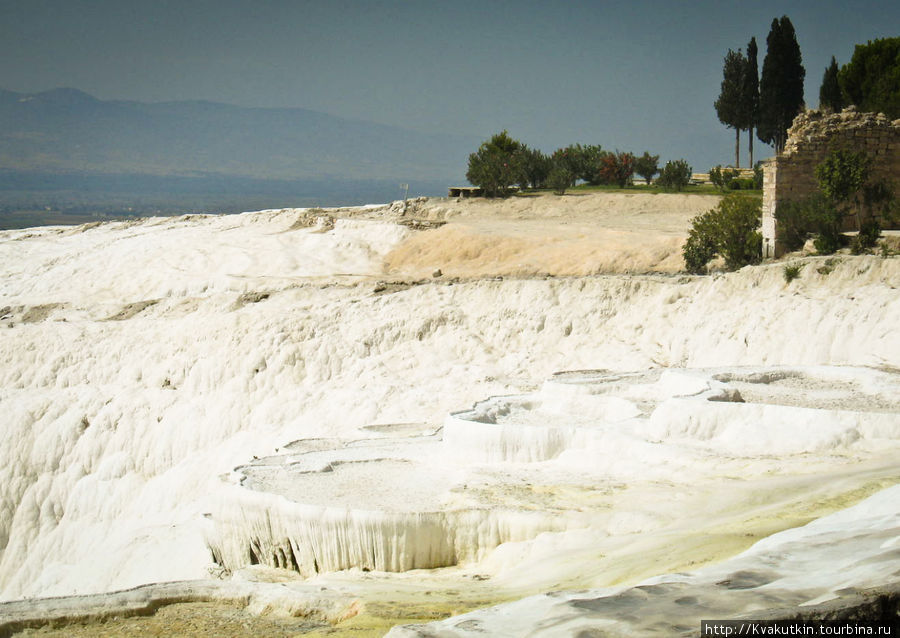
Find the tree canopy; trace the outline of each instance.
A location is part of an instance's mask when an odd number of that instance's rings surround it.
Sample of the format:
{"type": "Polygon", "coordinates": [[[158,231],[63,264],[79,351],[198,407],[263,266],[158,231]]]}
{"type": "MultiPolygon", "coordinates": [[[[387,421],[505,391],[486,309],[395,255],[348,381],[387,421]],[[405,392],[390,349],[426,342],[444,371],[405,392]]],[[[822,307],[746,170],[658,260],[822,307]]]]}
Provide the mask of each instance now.
{"type": "Polygon", "coordinates": [[[857,45],[850,62],[842,67],[838,75],[840,85],[845,101],[856,105],[859,110],[882,112],[890,118],[900,118],[900,37],[873,40],[864,45],[857,45]]]}

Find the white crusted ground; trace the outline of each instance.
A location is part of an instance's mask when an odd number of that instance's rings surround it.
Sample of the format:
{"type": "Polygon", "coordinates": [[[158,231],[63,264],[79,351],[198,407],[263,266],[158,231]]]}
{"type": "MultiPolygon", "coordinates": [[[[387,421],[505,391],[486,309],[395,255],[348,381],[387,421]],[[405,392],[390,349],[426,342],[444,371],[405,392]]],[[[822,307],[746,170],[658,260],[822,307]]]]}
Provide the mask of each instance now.
{"type": "Polygon", "coordinates": [[[482,263],[482,278],[384,286],[386,255],[433,233],[446,251],[446,234],[413,231],[392,223],[387,210],[371,209],[334,225],[307,227],[305,211],[264,212],[228,217],[194,217],[0,233],[0,358],[0,403],[4,408],[0,469],[0,599],[102,592],[156,582],[209,577],[214,557],[231,569],[256,561],[325,572],[333,568],[400,569],[461,563],[462,567],[415,576],[320,574],[315,583],[351,590],[358,598],[396,586],[415,600],[415,579],[449,590],[464,586],[501,599],[565,587],[608,586],[726,558],[765,536],[844,507],[896,481],[896,398],[892,371],[900,366],[900,344],[895,329],[900,303],[900,260],[867,257],[809,261],[799,280],[787,285],[777,264],[704,278],[653,275],[495,280],[482,263]],[[746,404],[680,399],[666,389],[678,367],[703,368],[701,382],[736,389],[746,404]],[[601,369],[639,373],[610,392],[586,392],[592,375],[562,375],[540,388],[555,371],[601,369]],[[458,410],[503,394],[518,398],[479,403],[468,417],[458,410]],[[297,538],[322,543],[303,557],[297,538]],[[300,489],[290,471],[310,482],[300,489]]]}

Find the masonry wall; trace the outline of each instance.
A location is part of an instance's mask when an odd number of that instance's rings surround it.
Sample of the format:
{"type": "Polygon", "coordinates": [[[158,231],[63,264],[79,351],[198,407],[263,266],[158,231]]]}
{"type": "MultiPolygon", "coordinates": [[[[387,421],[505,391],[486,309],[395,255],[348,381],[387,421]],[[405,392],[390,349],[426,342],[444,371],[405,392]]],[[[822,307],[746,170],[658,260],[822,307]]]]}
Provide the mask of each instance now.
{"type": "MultiPolygon", "coordinates": [[[[814,168],[822,162],[833,148],[844,148],[856,152],[863,151],[873,158],[872,179],[885,179],[892,187],[895,193],[900,197],[900,120],[890,121],[882,114],[860,113],[851,107],[840,113],[826,113],[818,111],[805,111],[797,116],[788,132],[788,138],[783,153],[763,163],[764,179],[762,234],[763,234],[763,257],[779,257],[785,250],[779,240],[775,213],[780,202],[802,199],[814,193],[818,188],[814,168]]],[[[851,216],[847,221],[846,230],[856,229],[856,218],[851,216]]],[[[889,228],[888,220],[880,220],[883,228],[889,228]]]]}

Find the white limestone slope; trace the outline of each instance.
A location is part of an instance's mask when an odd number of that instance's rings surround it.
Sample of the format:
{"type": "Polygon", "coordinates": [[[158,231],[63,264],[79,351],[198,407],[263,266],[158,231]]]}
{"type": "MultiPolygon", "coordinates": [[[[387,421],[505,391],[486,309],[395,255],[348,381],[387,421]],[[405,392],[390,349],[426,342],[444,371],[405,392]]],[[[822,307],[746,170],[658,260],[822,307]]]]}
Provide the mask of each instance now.
{"type": "MultiPolygon", "coordinates": [[[[491,396],[529,394],[556,370],[603,369],[636,371],[654,368],[756,365],[900,367],[900,349],[894,324],[900,311],[900,259],[847,258],[826,275],[806,267],[800,279],[786,286],[779,265],[713,277],[621,276],[552,279],[439,281],[375,293],[384,256],[412,231],[376,218],[340,220],[333,230],[298,226],[299,211],[271,211],[230,217],[185,217],[72,229],[53,228],[0,232],[0,408],[0,599],[91,593],[161,581],[204,578],[214,565],[208,545],[219,516],[267,514],[276,526],[296,524],[296,506],[244,501],[246,494],[227,480],[236,467],[279,454],[290,441],[328,437],[351,441],[376,437],[370,426],[421,422],[436,430],[450,413],[491,396]]],[[[742,443],[756,416],[728,431],[723,421],[694,418],[646,423],[641,446],[615,458],[621,478],[645,473],[652,440],[674,440],[683,450],[716,439],[715,453],[695,449],[671,460],[711,456],[703,471],[710,488],[743,465],[763,474],[778,465],[742,443]]],[[[534,525],[524,532],[492,536],[503,545],[493,553],[464,541],[434,564],[481,559],[498,580],[515,578],[516,556],[540,555],[540,543],[557,543],[547,535],[529,549],[520,544],[544,529],[534,525]]],[[[851,444],[862,454],[868,439],[824,432],[811,450],[775,427],[769,441],[793,452],[843,455],[851,444]]],[[[376,513],[352,526],[346,505],[331,518],[348,537],[345,548],[372,531],[376,513]]],[[[500,452],[484,461],[540,462],[554,443],[520,445],[523,457],[500,452]]],[[[618,517],[608,528],[643,530],[637,513],[618,517]]],[[[609,399],[602,408],[612,421],[628,418],[628,407],[609,399]]],[[[338,568],[362,562],[348,550],[333,563],[338,568]]],[[[574,448],[566,457],[576,468],[590,465],[574,448]]],[[[453,445],[465,447],[466,437],[444,425],[453,445]]],[[[876,383],[863,373],[855,384],[876,383]]]]}

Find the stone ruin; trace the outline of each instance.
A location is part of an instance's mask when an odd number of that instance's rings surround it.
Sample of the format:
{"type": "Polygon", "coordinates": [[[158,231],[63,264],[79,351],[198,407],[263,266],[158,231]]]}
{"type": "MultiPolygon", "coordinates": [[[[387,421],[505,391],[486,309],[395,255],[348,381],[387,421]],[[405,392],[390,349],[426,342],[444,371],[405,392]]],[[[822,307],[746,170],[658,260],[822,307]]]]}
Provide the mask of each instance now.
{"type": "MultiPolygon", "coordinates": [[[[786,250],[780,241],[775,215],[778,205],[783,202],[808,197],[818,190],[815,167],[823,161],[832,149],[843,148],[856,152],[863,151],[873,158],[872,177],[876,180],[885,179],[900,195],[900,119],[891,121],[883,114],[857,112],[852,106],[839,113],[808,110],[797,115],[788,133],[788,139],[782,153],[764,162],[763,210],[762,215],[763,258],[780,257],[786,250]]],[[[845,230],[856,230],[856,216],[849,216],[845,230]]],[[[896,221],[892,227],[887,219],[879,221],[883,229],[897,228],[896,221]]]]}

